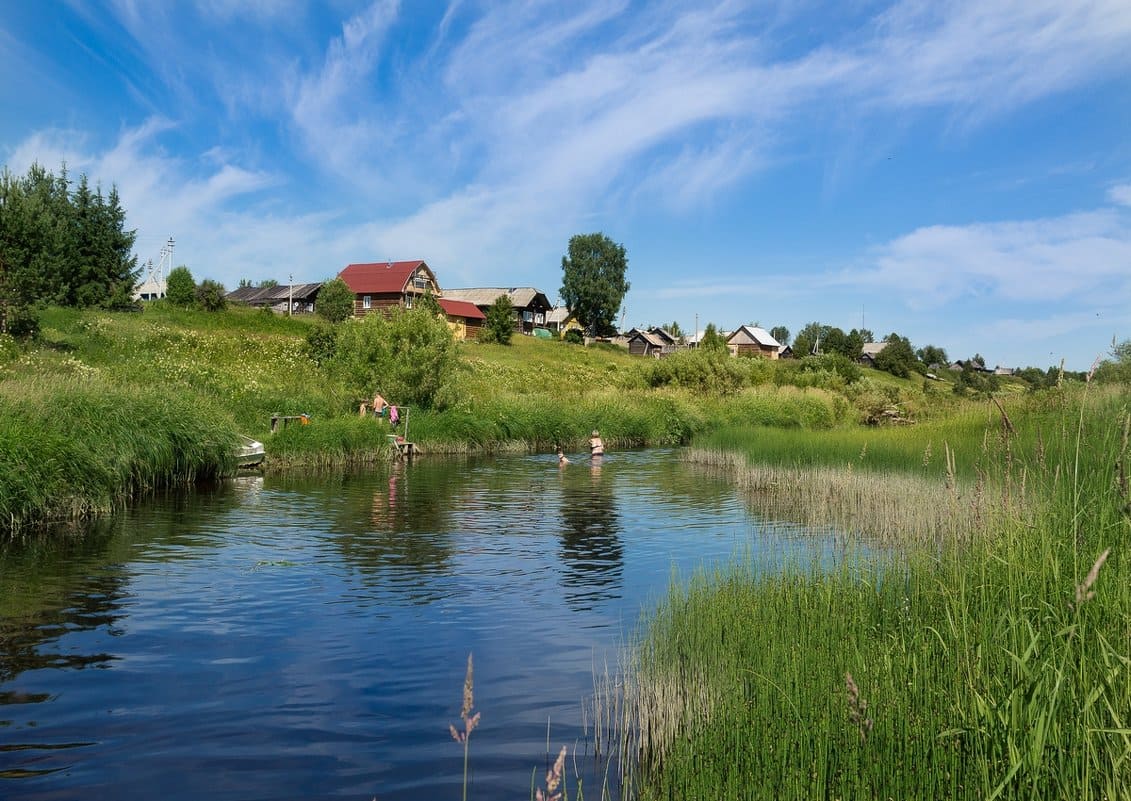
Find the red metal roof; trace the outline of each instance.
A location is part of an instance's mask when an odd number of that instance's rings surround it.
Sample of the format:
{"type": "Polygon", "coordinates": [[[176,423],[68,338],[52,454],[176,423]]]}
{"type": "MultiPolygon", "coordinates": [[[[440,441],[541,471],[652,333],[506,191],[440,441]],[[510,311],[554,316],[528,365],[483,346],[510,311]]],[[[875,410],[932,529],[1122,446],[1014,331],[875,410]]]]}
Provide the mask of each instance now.
{"type": "Polygon", "coordinates": [[[486,319],[484,315],[475,304],[466,301],[438,298],[438,303],[445,313],[451,316],[463,317],[467,319],[486,319]]]}
{"type": "Polygon", "coordinates": [[[350,264],[337,275],[350,287],[355,294],[372,293],[400,293],[404,291],[407,283],[417,268],[423,265],[428,274],[435,279],[429,267],[421,260],[350,264]]]}

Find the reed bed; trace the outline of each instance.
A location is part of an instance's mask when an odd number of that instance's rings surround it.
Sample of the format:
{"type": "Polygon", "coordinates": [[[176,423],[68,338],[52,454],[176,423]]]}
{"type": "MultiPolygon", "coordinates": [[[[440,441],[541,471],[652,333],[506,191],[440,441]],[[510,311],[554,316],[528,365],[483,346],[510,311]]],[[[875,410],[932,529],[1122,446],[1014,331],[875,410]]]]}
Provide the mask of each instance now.
{"type": "MultiPolygon", "coordinates": [[[[1117,799],[1131,797],[1131,579],[1126,547],[1131,538],[1127,473],[1129,427],[1127,397],[1075,397],[1076,410],[1062,405],[1057,418],[1033,407],[1011,417],[1009,435],[978,458],[969,459],[974,482],[980,473],[1000,498],[1008,476],[1026,472],[1027,494],[971,530],[956,527],[950,541],[908,538],[897,550],[850,546],[836,567],[796,564],[781,572],[761,570],[746,559],[727,569],[674,581],[666,599],[648,615],[625,655],[626,671],[598,682],[593,718],[605,736],[600,749],[620,753],[633,797],[694,799],[745,798],[1117,799]],[[1040,437],[1023,429],[1030,425],[1044,429],[1040,437]]],[[[838,517],[836,502],[825,513],[838,517]]]]}
{"type": "Polygon", "coordinates": [[[120,387],[95,377],[41,376],[34,380],[0,385],[0,519],[11,534],[52,521],[75,521],[111,511],[138,493],[158,487],[213,477],[233,468],[233,454],[238,438],[233,420],[221,409],[198,400],[173,396],[154,388],[120,387]]]}

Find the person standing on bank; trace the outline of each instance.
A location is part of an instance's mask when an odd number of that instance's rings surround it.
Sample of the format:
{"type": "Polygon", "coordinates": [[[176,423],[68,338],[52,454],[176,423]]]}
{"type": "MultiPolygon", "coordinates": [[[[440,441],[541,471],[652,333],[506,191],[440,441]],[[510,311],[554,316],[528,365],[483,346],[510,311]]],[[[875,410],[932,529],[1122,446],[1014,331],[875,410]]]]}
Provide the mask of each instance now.
{"type": "Polygon", "coordinates": [[[594,429],[589,440],[589,444],[591,457],[596,457],[603,456],[604,452],[604,445],[597,429],[594,429]]]}

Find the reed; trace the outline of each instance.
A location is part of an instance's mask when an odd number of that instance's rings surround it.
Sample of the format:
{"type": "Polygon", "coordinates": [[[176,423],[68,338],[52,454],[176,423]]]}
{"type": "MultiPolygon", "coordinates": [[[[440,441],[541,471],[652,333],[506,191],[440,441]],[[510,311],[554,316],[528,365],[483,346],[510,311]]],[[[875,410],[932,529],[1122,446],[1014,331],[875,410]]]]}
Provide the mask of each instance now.
{"type": "MultiPolygon", "coordinates": [[[[1003,436],[999,414],[980,440],[974,431],[956,437],[960,423],[946,430],[957,464],[948,471],[945,457],[937,475],[923,476],[924,445],[893,432],[893,460],[945,500],[950,473],[960,497],[996,498],[997,513],[963,518],[947,540],[925,536],[878,549],[865,535],[845,547],[838,565],[792,564],[781,572],[762,570],[749,560],[686,580],[674,576],[668,595],[646,618],[624,657],[626,670],[596,687],[606,749],[619,749],[638,798],[1131,798],[1131,583],[1125,545],[1131,532],[1118,472],[1127,397],[1078,395],[1050,410],[1043,401],[1008,410],[1012,431],[1003,436]]],[[[867,450],[855,446],[853,459],[873,459],[886,443],[869,438],[867,450]]],[[[910,492],[913,502],[929,497],[899,484],[895,495],[910,492]]],[[[823,511],[837,520],[836,502],[823,511]]],[[[851,453],[846,443],[833,462],[851,453]]]]}
{"type": "Polygon", "coordinates": [[[158,487],[213,477],[231,469],[238,438],[233,420],[213,404],[167,394],[155,388],[122,387],[97,377],[40,376],[30,381],[0,386],[0,516],[13,534],[47,522],[80,520],[118,508],[135,494],[158,487]]]}

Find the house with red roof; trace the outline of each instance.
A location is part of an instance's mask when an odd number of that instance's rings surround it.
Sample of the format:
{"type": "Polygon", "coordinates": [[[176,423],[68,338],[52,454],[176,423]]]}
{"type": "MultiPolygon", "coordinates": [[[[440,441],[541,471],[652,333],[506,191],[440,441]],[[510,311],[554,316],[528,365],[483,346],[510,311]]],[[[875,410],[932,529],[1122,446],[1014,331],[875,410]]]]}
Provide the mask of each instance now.
{"type": "Polygon", "coordinates": [[[473,303],[466,301],[443,298],[437,298],[438,302],[446,317],[448,323],[457,339],[477,339],[485,324],[486,318],[483,312],[473,303]]]}
{"type": "Polygon", "coordinates": [[[423,260],[405,261],[350,264],[338,274],[355,295],[354,316],[361,317],[377,310],[389,310],[398,306],[411,309],[417,300],[428,293],[438,298],[443,295],[434,273],[423,260]]]}

